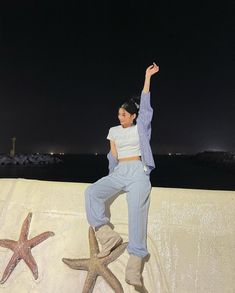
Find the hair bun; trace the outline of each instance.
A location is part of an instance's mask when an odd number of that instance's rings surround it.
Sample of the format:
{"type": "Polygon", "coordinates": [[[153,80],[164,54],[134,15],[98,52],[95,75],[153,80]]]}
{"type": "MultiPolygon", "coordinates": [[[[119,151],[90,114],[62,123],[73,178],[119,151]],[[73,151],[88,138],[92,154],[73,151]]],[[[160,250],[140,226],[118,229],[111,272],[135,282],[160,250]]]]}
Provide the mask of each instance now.
{"type": "Polygon", "coordinates": [[[139,107],[139,102],[138,98],[134,98],[136,97],[132,98],[128,101],[132,104],[133,104],[133,107],[134,105],[137,109],[138,111],[139,107]]]}
{"type": "Polygon", "coordinates": [[[136,102],[134,102],[137,109],[139,110],[140,105],[136,102]]]}
{"type": "Polygon", "coordinates": [[[134,96],[136,97],[132,97],[131,100],[135,105],[138,110],[140,106],[140,97],[134,96]]]}
{"type": "Polygon", "coordinates": [[[123,103],[121,107],[125,109],[125,110],[131,114],[135,114],[134,113],[138,115],[138,113],[140,106],[140,98],[136,97],[131,97],[130,99],[123,103]]]}

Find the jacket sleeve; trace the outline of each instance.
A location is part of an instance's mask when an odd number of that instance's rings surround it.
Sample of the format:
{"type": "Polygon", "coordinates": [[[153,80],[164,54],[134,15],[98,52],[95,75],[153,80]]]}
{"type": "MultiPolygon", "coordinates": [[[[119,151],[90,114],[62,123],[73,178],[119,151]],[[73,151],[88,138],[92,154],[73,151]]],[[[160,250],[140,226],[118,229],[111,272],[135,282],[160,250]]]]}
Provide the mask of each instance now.
{"type": "Polygon", "coordinates": [[[117,158],[115,158],[111,152],[111,149],[107,155],[107,156],[109,163],[109,167],[108,165],[109,170],[109,174],[111,174],[116,166],[117,166],[118,162],[117,158]]]}
{"type": "Polygon", "coordinates": [[[137,123],[141,123],[142,124],[144,129],[147,134],[149,141],[151,137],[151,123],[153,115],[153,108],[151,107],[150,100],[150,92],[146,93],[145,93],[142,91],[141,95],[139,112],[138,115],[137,119],[137,123]]]}

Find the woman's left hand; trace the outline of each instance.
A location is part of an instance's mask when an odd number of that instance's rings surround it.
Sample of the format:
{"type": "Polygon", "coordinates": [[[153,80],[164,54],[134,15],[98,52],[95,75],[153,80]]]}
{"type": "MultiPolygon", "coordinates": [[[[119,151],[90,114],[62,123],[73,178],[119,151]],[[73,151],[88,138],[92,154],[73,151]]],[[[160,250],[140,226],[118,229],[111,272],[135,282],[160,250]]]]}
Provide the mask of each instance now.
{"type": "Polygon", "coordinates": [[[153,65],[149,66],[146,70],[146,77],[150,77],[159,71],[159,66],[157,66],[153,61],[153,65]]]}

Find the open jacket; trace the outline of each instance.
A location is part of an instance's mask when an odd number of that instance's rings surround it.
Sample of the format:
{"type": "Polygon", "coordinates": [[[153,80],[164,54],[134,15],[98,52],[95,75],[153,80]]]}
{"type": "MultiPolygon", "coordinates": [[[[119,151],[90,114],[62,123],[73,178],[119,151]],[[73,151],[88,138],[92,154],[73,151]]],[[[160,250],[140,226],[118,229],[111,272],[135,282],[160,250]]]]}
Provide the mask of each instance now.
{"type": "MultiPolygon", "coordinates": [[[[141,155],[141,160],[142,160],[144,164],[144,168],[147,175],[150,175],[151,171],[155,168],[155,164],[150,144],[151,134],[151,122],[153,114],[153,110],[150,103],[150,92],[146,93],[142,91],[141,95],[139,111],[137,119],[136,118],[137,123],[137,127],[139,136],[141,155]]],[[[112,155],[111,151],[111,149],[107,155],[107,156],[109,163],[109,174],[111,174],[118,163],[118,159],[112,155]]]]}

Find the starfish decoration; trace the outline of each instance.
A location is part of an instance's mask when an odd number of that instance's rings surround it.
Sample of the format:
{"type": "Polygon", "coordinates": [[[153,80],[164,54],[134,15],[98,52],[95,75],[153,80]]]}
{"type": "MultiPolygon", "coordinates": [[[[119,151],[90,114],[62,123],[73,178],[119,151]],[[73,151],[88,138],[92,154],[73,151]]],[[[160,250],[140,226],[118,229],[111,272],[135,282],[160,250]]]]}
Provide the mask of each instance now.
{"type": "Polygon", "coordinates": [[[2,278],[0,281],[1,285],[6,281],[11,274],[14,269],[21,259],[23,259],[29,268],[32,272],[35,279],[39,278],[38,277],[38,270],[36,262],[31,253],[31,249],[48,238],[54,235],[54,233],[50,231],[45,232],[29,240],[28,237],[29,228],[32,217],[32,213],[29,213],[23,223],[21,230],[20,236],[18,241],[11,240],[7,239],[0,239],[0,246],[11,249],[14,253],[9,262],[3,274],[2,278]]]}
{"type": "Polygon", "coordinates": [[[89,228],[89,235],[90,255],[90,259],[70,259],[64,258],[61,260],[71,268],[78,270],[87,270],[88,272],[83,289],[82,293],[91,293],[95,285],[96,279],[98,275],[102,276],[111,287],[116,293],[122,293],[124,292],[121,284],[114,274],[110,271],[107,265],[118,258],[122,254],[126,248],[128,243],[123,243],[117,247],[107,256],[103,258],[98,258],[97,255],[99,253],[99,249],[97,240],[95,236],[95,232],[91,226],[89,228]]]}

